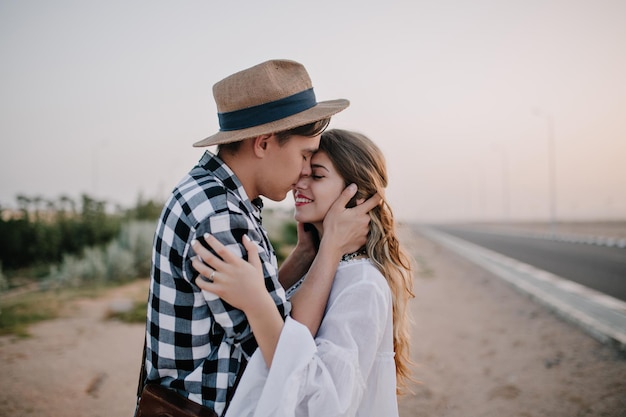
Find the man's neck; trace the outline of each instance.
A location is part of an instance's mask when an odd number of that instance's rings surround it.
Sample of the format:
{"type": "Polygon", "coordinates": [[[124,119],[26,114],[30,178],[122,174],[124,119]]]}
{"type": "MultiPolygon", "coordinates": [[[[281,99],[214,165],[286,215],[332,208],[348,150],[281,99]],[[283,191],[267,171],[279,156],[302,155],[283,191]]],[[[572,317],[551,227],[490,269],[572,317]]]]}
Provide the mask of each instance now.
{"type": "Polygon", "coordinates": [[[237,154],[229,153],[218,153],[218,157],[231,169],[241,183],[248,197],[251,201],[260,196],[254,184],[254,164],[245,155],[240,149],[237,154]]]}

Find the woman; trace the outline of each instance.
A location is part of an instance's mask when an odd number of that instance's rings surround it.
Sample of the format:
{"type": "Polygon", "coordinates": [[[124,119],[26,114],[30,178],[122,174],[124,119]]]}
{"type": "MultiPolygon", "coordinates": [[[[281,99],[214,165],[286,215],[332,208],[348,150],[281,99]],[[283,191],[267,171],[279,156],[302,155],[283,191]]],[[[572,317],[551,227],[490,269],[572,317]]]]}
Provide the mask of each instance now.
{"type": "MultiPolygon", "coordinates": [[[[366,245],[357,252],[344,255],[338,267],[320,327],[301,325],[293,315],[283,322],[269,298],[261,295],[264,291],[255,246],[243,237],[250,263],[238,259],[208,235],[207,241],[221,259],[209,253],[198,244],[194,246],[202,260],[194,259],[194,267],[209,281],[199,278],[195,281],[204,290],[212,292],[246,313],[260,347],[249,362],[234,396],[227,415],[239,416],[394,416],[398,414],[396,392],[405,387],[410,377],[409,340],[407,302],[413,296],[411,266],[397,239],[391,208],[384,202],[371,211],[370,231],[366,245]]],[[[379,148],[364,135],[344,130],[331,130],[322,134],[319,150],[311,160],[312,175],[300,178],[295,187],[294,194],[296,207],[295,218],[298,222],[312,225],[319,239],[324,237],[324,218],[332,203],[346,186],[354,182],[359,189],[351,206],[377,193],[382,196],[388,181],[384,158],[379,148]]],[[[305,277],[290,289],[294,305],[306,304],[306,298],[297,299],[300,284],[307,283],[305,277]]]]}

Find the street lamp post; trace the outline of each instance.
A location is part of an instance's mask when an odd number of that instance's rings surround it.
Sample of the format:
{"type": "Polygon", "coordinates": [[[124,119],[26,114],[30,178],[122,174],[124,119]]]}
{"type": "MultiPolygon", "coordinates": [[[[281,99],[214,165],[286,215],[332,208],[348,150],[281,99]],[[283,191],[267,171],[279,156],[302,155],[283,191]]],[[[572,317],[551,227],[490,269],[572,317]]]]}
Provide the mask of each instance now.
{"type": "Polygon", "coordinates": [[[92,145],[92,187],[91,194],[97,198],[99,193],[99,188],[100,184],[99,179],[100,171],[100,155],[103,148],[107,145],[108,141],[107,139],[102,139],[92,145]]]}
{"type": "Polygon", "coordinates": [[[510,207],[509,184],[509,180],[508,153],[506,143],[501,144],[493,144],[492,146],[495,151],[500,152],[501,160],[501,169],[502,171],[501,176],[502,198],[502,220],[507,223],[510,219],[510,207]]]}
{"type": "Polygon", "coordinates": [[[546,118],[547,127],[548,153],[549,188],[550,224],[551,233],[555,235],[557,231],[556,210],[556,183],[555,160],[555,153],[554,122],[551,114],[536,108],[534,112],[537,116],[546,118]]]}
{"type": "Polygon", "coordinates": [[[502,151],[502,185],[503,207],[503,213],[505,222],[508,222],[510,219],[510,207],[509,186],[508,157],[508,153],[506,147],[502,146],[501,153],[502,151]]]}

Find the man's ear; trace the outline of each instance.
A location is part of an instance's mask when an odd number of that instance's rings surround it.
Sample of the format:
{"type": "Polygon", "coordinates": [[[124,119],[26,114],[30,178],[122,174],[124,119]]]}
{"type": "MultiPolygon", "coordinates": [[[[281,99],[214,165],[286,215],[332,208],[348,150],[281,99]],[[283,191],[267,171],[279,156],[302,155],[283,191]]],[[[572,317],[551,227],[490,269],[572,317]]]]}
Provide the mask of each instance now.
{"type": "Polygon", "coordinates": [[[262,135],[258,136],[253,139],[253,146],[254,152],[257,157],[262,157],[265,153],[268,147],[269,143],[269,141],[273,135],[269,134],[265,135],[262,135]]]}

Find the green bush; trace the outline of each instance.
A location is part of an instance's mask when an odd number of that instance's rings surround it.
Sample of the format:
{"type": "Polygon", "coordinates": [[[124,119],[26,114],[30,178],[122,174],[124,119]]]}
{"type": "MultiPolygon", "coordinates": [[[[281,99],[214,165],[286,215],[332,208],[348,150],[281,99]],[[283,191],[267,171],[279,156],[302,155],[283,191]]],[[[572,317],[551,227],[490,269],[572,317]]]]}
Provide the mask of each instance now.
{"type": "Polygon", "coordinates": [[[2,264],[0,261],[0,294],[5,291],[9,288],[9,284],[7,279],[3,272],[2,264]]]}
{"type": "MultiPolygon", "coordinates": [[[[135,207],[127,210],[117,207],[114,212],[106,207],[111,205],[83,194],[78,202],[66,196],[50,200],[39,197],[17,196],[17,211],[0,207],[0,259],[6,271],[29,269],[61,263],[66,255],[80,255],[85,248],[97,246],[104,246],[119,236],[125,222],[153,223],[157,220],[163,204],[152,200],[145,200],[140,196],[135,207]]],[[[136,265],[140,271],[145,271],[145,265],[136,265]]]]}
{"type": "Polygon", "coordinates": [[[140,221],[134,221],[124,224],[118,238],[104,247],[93,247],[85,249],[82,257],[71,255],[65,255],[60,265],[51,268],[50,273],[44,281],[43,286],[47,288],[53,288],[65,286],[78,286],[88,283],[98,283],[103,284],[124,282],[135,278],[149,275],[152,244],[152,238],[155,227],[154,222],[140,221]]]}
{"type": "Polygon", "coordinates": [[[156,221],[136,220],[127,223],[122,229],[118,240],[121,246],[125,248],[131,252],[133,257],[133,263],[136,276],[141,277],[146,277],[150,274],[152,250],[152,246],[156,225],[156,221]]]}

